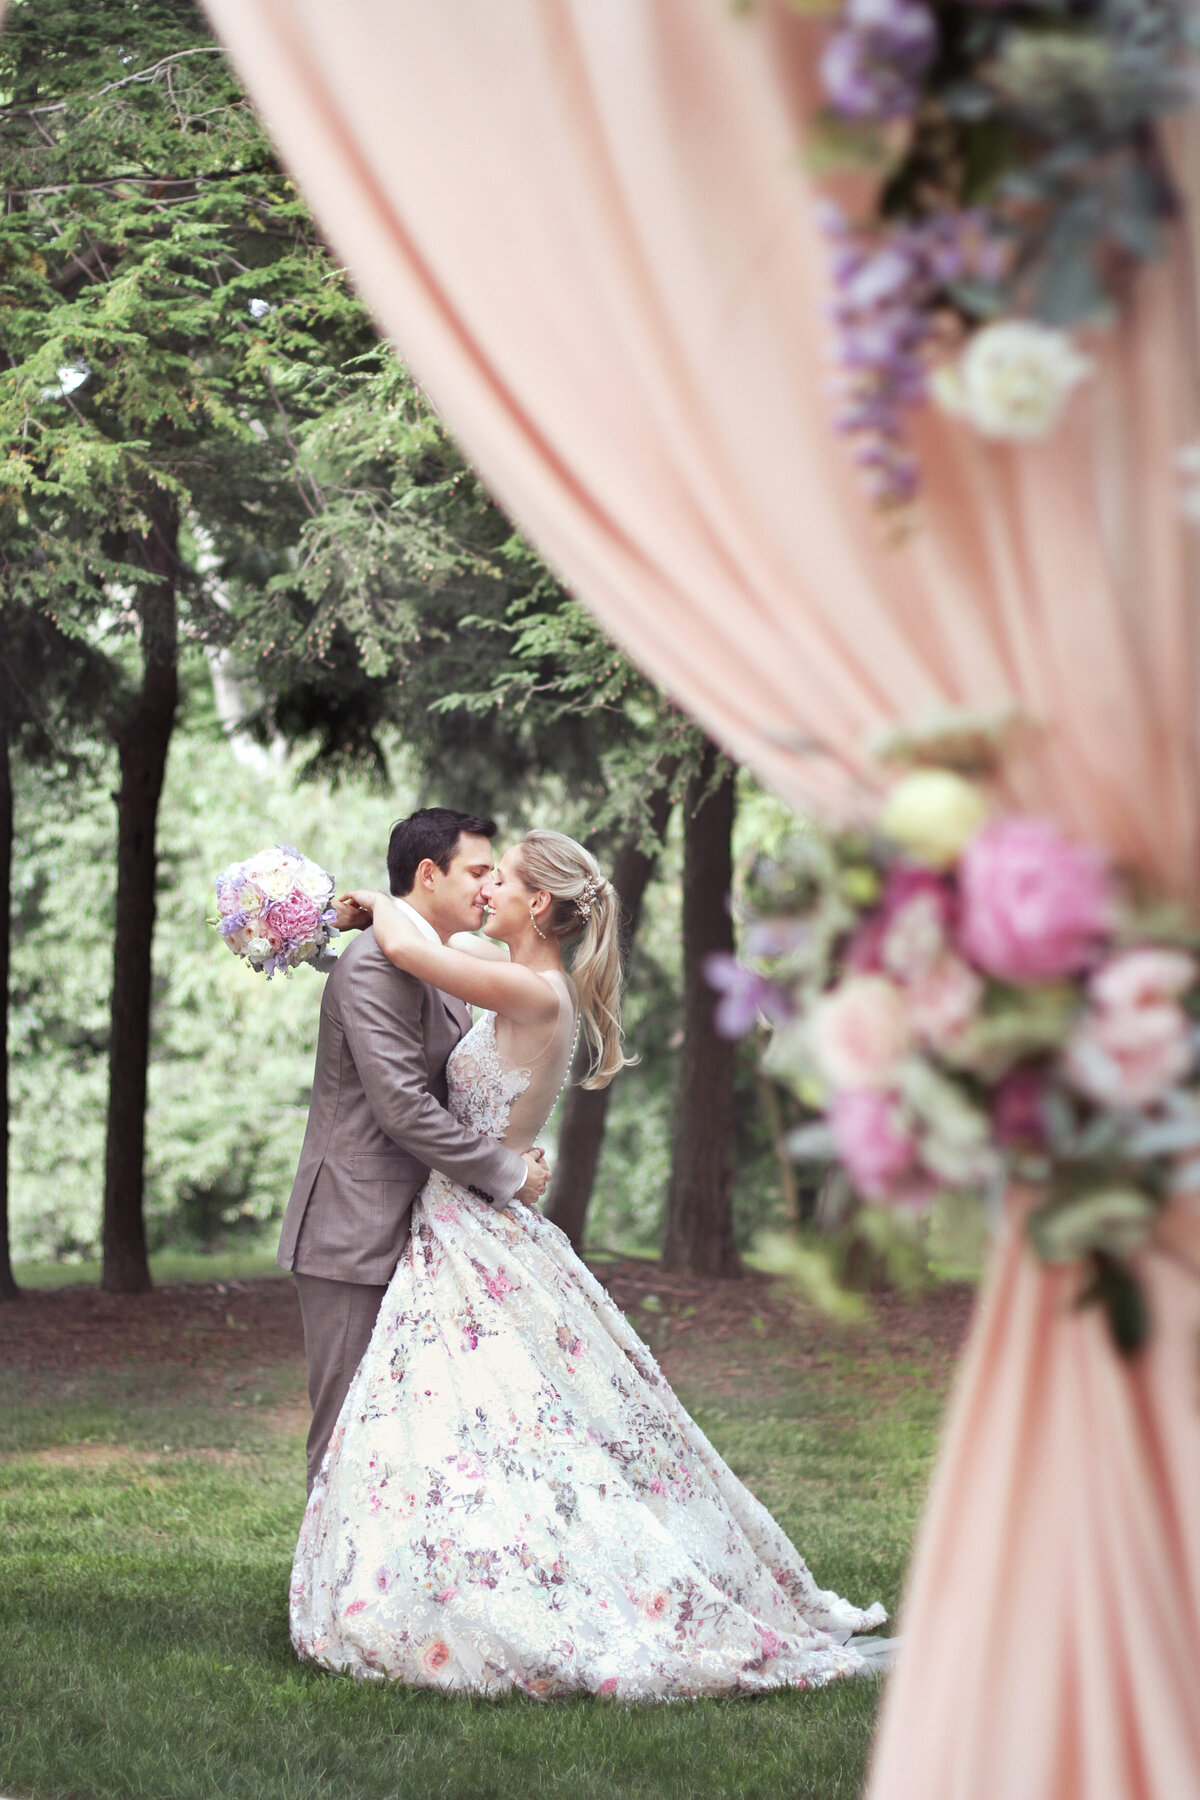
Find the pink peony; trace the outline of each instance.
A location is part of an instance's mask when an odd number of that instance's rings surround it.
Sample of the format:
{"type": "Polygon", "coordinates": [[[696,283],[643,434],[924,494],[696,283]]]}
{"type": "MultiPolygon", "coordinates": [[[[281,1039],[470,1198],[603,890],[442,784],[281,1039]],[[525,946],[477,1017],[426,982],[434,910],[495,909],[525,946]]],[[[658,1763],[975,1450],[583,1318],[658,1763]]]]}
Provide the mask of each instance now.
{"type": "Polygon", "coordinates": [[[962,952],[987,973],[1000,980],[1019,983],[1051,981],[1084,970],[1094,958],[1102,940],[1113,924],[1114,896],[1106,859],[1101,850],[1069,844],[1051,821],[1009,817],[986,826],[967,847],[959,866],[962,912],[959,935],[962,952]]]}
{"type": "Polygon", "coordinates": [[[872,1089],[843,1091],[835,1096],[828,1115],[838,1154],[858,1191],[871,1200],[891,1199],[896,1186],[913,1173],[916,1150],[915,1138],[905,1129],[895,1096],[872,1089]]]}
{"type": "Polygon", "coordinates": [[[936,1049],[944,1048],[957,1037],[975,1016],[983,995],[983,983],[978,975],[956,955],[947,951],[939,956],[914,978],[907,990],[908,1007],[913,1029],[918,1037],[936,1049]]]}
{"type": "Polygon", "coordinates": [[[280,934],[281,938],[295,942],[313,938],[320,924],[320,910],[311,898],[298,890],[293,890],[289,895],[271,904],[266,915],[269,928],[280,934]]]}
{"type": "Polygon", "coordinates": [[[911,1030],[904,999],[897,985],[881,975],[853,974],[819,1000],[813,1010],[810,1039],[821,1074],[836,1088],[881,1088],[890,1085],[897,1065],[911,1045],[911,1030]]]}
{"type": "Polygon", "coordinates": [[[1141,1108],[1159,1099],[1165,1091],[1189,1075],[1195,1060],[1187,1014],[1172,1001],[1126,1007],[1103,1007],[1090,1010],[1065,1047],[1062,1064],[1067,1078],[1076,1089],[1102,1106],[1141,1108]]]}

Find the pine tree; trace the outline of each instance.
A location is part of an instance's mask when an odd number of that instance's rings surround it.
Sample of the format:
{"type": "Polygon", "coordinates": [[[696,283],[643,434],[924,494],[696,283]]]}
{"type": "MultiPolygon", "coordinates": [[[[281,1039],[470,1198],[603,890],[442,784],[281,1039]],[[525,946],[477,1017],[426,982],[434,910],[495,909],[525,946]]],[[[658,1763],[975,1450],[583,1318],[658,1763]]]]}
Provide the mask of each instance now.
{"type": "Polygon", "coordinates": [[[0,440],[5,458],[0,539],[16,557],[27,544],[26,589],[57,629],[103,655],[111,679],[106,726],[119,755],[118,860],[104,1234],[104,1287],[135,1292],[150,1285],[141,1212],[158,805],[177,708],[180,639],[227,641],[233,628],[217,579],[226,568],[256,566],[265,582],[317,503],[296,467],[296,422],[320,408],[336,371],[373,341],[368,318],[334,267],[203,19],[187,0],[96,0],[85,10],[66,0],[13,0],[0,44],[0,184],[6,195],[0,230],[0,440]]]}

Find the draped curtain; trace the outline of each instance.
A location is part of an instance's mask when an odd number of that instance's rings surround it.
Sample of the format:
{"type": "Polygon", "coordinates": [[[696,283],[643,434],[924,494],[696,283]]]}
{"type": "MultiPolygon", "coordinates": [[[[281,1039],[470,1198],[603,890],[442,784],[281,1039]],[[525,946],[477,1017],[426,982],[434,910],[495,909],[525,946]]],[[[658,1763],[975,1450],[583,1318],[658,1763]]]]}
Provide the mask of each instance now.
{"type": "MultiPolygon", "coordinates": [[[[1101,366],[1052,440],[1016,451],[989,445],[930,413],[918,427],[927,494],[902,537],[864,505],[846,448],[831,434],[824,256],[805,153],[820,25],[765,1],[745,17],[721,0],[206,0],[209,11],[334,248],[498,498],[617,640],[732,752],[793,803],[842,812],[860,805],[874,776],[864,746],[883,727],[942,707],[1018,705],[1031,722],[1008,771],[1010,797],[1103,842],[1165,893],[1194,900],[1200,883],[1197,807],[1197,549],[1180,515],[1172,459],[1200,430],[1194,237],[1185,212],[1170,261],[1139,280],[1117,330],[1094,346],[1101,366]]],[[[1172,1214],[1173,1252],[1147,1258],[1159,1325],[1150,1355],[1132,1371],[1114,1359],[1095,1317],[1072,1311],[1068,1277],[1041,1272],[1014,1231],[1000,1242],[963,1371],[902,1618],[906,1642],[890,1691],[873,1773],[874,1800],[1130,1799],[1200,1792],[1200,1516],[1200,1403],[1190,1364],[1200,1288],[1178,1259],[1200,1260],[1200,1218],[1182,1205],[1172,1214]]]]}

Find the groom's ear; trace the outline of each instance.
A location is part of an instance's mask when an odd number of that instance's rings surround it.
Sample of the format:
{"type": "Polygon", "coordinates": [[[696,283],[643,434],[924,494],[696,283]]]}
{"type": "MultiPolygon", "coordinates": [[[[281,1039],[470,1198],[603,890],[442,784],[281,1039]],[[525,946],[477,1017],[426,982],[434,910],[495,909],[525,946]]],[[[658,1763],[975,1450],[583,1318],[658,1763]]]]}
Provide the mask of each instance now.
{"type": "Polygon", "coordinates": [[[433,889],[433,875],[437,870],[437,866],[432,858],[425,858],[418,864],[414,877],[414,888],[433,889]]]}

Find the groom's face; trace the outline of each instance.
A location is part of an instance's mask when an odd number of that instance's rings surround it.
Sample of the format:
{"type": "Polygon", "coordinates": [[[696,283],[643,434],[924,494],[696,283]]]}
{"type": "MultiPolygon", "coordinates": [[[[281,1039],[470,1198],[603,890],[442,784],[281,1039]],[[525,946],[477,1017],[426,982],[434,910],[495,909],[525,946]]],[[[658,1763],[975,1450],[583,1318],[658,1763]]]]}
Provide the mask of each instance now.
{"type": "Polygon", "coordinates": [[[482,926],[484,913],[483,888],[493,868],[493,852],[490,840],[484,836],[462,833],[459,837],[455,852],[445,873],[436,870],[434,881],[437,910],[435,925],[445,937],[459,930],[473,932],[482,926]]]}

